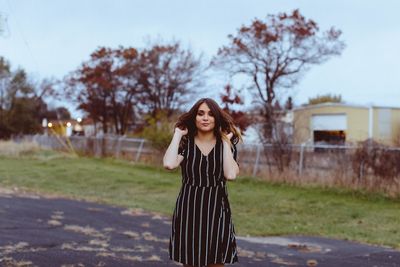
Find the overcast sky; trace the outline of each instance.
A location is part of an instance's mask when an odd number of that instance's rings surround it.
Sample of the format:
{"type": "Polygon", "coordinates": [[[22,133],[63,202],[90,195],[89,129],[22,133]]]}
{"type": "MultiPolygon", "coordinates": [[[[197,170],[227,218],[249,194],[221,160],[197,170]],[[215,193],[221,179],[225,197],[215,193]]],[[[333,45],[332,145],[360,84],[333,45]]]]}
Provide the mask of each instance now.
{"type": "MultiPolygon", "coordinates": [[[[0,13],[7,18],[6,36],[0,37],[0,55],[8,59],[14,68],[21,67],[34,76],[41,79],[50,77],[61,78],[78,67],[99,46],[117,47],[121,45],[139,48],[145,45],[146,38],[162,37],[166,41],[173,39],[179,40],[187,47],[191,47],[197,53],[203,52],[205,60],[210,59],[222,45],[227,44],[227,34],[234,34],[241,25],[247,25],[255,18],[264,19],[267,14],[276,14],[280,12],[288,12],[298,8],[304,16],[317,22],[321,30],[325,30],[332,26],[343,31],[343,39],[347,46],[342,55],[334,58],[323,64],[312,67],[293,90],[295,104],[302,104],[315,95],[328,93],[341,94],[345,101],[356,104],[370,104],[400,107],[400,15],[400,0],[382,0],[378,1],[366,0],[246,0],[203,0],[199,1],[167,0],[37,0],[0,0],[0,13]]],[[[215,89],[226,81],[214,81],[210,80],[210,96],[216,96],[215,89]]]]}

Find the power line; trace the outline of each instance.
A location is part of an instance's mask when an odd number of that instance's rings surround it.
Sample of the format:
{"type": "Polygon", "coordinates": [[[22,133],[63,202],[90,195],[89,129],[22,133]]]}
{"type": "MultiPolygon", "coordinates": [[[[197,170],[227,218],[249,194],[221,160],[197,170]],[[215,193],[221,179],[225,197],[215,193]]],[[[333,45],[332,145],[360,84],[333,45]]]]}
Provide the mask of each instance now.
{"type": "Polygon", "coordinates": [[[6,38],[11,34],[8,33],[10,33],[7,20],[7,15],[5,13],[1,12],[0,13],[0,36],[6,38]]]}
{"type": "Polygon", "coordinates": [[[9,0],[5,0],[8,6],[10,13],[13,17],[16,23],[17,29],[18,30],[23,42],[27,49],[27,51],[33,62],[37,70],[38,68],[39,70],[38,66],[39,66],[30,46],[22,30],[22,27],[21,27],[13,8],[9,0]]]}

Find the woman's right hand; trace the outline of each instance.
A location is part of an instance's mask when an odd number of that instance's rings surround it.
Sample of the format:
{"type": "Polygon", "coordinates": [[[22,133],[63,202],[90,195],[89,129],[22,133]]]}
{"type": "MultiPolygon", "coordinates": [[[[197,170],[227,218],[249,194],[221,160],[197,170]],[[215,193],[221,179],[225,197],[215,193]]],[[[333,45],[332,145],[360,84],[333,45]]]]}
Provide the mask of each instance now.
{"type": "Polygon", "coordinates": [[[182,136],[186,135],[188,133],[188,129],[186,128],[185,127],[182,131],[182,129],[178,127],[175,128],[175,133],[178,134],[180,134],[182,136]]]}

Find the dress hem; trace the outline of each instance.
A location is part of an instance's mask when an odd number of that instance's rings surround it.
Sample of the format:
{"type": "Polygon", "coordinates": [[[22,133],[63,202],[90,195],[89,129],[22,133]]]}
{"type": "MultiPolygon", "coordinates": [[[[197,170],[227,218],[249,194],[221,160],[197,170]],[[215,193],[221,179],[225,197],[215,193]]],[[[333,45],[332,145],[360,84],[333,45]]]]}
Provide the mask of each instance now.
{"type": "Polygon", "coordinates": [[[203,265],[191,265],[190,263],[182,262],[184,261],[179,261],[179,259],[174,259],[170,258],[170,260],[175,262],[183,264],[192,266],[197,267],[202,267],[206,266],[210,264],[225,264],[223,265],[230,264],[234,264],[238,262],[239,262],[239,261],[236,256],[236,258],[234,258],[232,262],[208,262],[207,264],[203,265]]]}

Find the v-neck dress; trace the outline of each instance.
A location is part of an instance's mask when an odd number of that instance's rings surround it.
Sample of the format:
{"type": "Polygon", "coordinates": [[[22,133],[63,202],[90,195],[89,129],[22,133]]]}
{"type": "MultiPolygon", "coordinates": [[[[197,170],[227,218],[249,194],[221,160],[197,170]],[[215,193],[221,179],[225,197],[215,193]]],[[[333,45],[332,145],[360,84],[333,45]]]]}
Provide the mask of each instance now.
{"type": "MultiPolygon", "coordinates": [[[[185,264],[195,266],[205,266],[209,264],[216,264],[233,263],[238,261],[234,226],[232,220],[231,211],[228,199],[228,195],[223,170],[223,144],[221,140],[217,140],[215,145],[208,155],[204,155],[196,145],[193,137],[188,137],[187,142],[179,149],[178,153],[184,157],[181,163],[182,181],[182,186],[177,198],[176,204],[172,219],[172,229],[170,239],[169,249],[170,259],[185,264]]],[[[236,145],[232,145],[232,150],[235,161],[237,157],[236,145]]]]}

